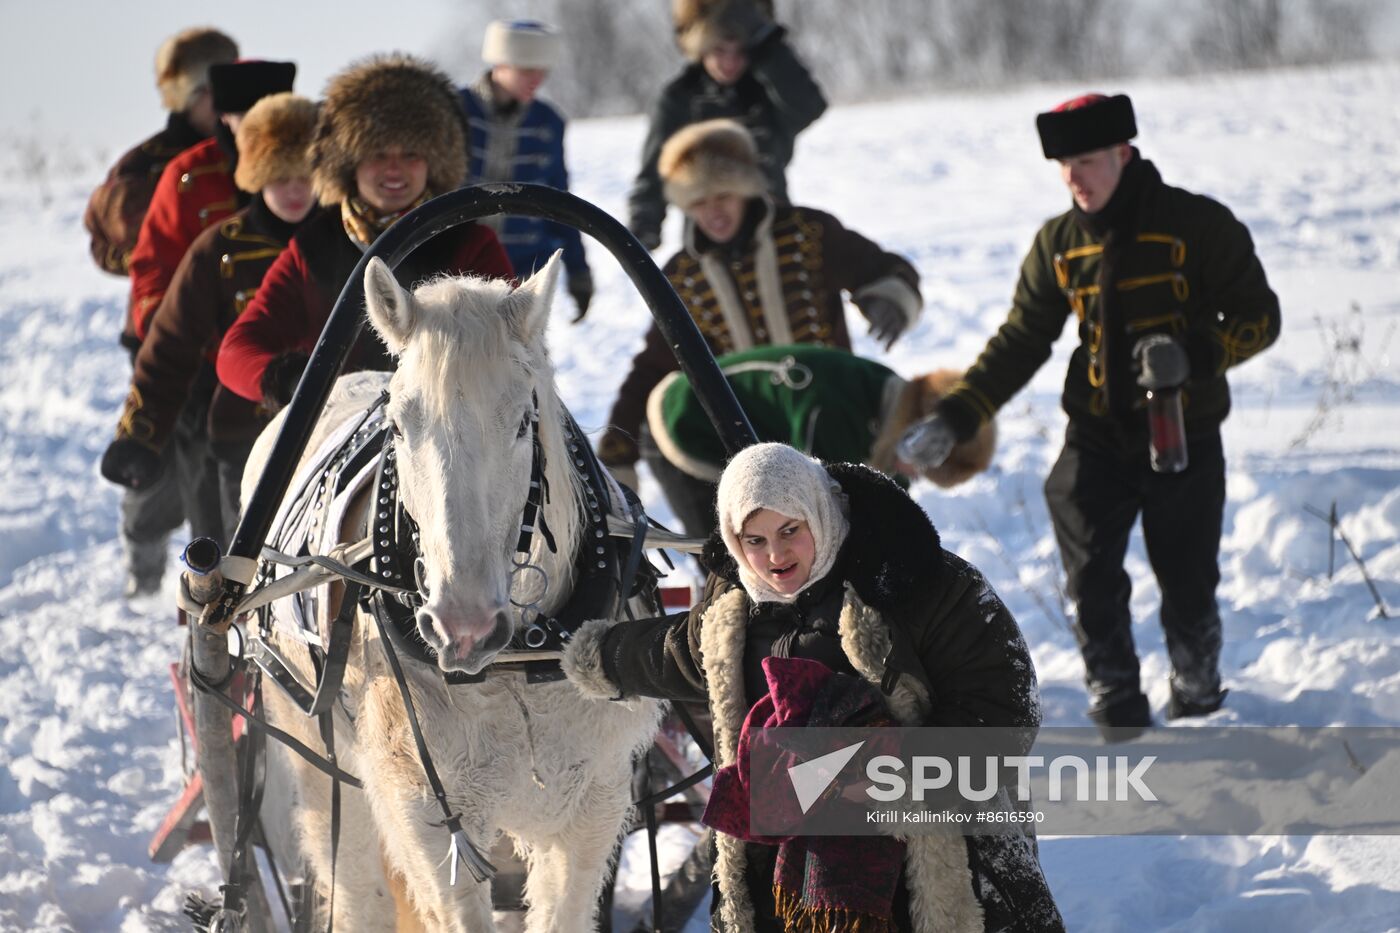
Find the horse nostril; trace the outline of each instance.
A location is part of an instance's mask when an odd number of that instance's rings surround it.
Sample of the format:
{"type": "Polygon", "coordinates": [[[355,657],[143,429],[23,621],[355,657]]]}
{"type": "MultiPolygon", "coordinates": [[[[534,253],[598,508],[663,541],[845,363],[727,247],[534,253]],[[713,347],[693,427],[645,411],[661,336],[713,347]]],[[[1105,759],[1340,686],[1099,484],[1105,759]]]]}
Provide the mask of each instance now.
{"type": "Polygon", "coordinates": [[[441,645],[447,643],[447,639],[442,631],[434,614],[426,609],[421,609],[416,616],[416,620],[419,633],[425,642],[431,645],[441,645]]]}

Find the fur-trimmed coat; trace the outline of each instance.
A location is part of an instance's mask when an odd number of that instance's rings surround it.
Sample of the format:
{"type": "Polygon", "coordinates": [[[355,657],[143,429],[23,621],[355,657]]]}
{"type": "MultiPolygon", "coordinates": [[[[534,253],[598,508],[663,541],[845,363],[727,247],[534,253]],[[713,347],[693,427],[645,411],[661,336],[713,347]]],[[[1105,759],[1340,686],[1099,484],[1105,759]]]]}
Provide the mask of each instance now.
{"type": "MultiPolygon", "coordinates": [[[[850,531],[834,573],[845,584],[837,627],[841,650],[855,671],[874,684],[891,684],[886,701],[902,725],[1021,727],[1031,736],[1041,717],[1033,664],[1016,622],[978,570],[944,549],[926,514],[888,478],[862,465],[827,466],[849,500],[850,531]]],[[[741,724],[754,699],[745,688],[745,651],[760,619],[774,604],[753,605],[739,584],[735,567],[716,536],[705,554],[711,572],[703,599],[687,613],[664,618],[617,623],[590,622],[575,636],[564,661],[565,671],[584,694],[601,699],[636,695],[709,702],[714,725],[717,768],[734,762],[741,724]]],[[[911,836],[904,875],[913,927],[920,931],[1060,930],[1064,927],[1039,865],[1033,836],[969,837],[911,836]]],[[[746,844],[720,835],[715,870],[721,901],[717,918],[725,930],[763,930],[762,918],[755,918],[746,875],[746,844]]]]}
{"type": "Polygon", "coordinates": [[[157,183],[167,163],[181,152],[205,138],[182,113],[171,113],[163,129],[127,152],[114,164],[103,183],[96,188],[90,197],[84,215],[84,225],[90,235],[90,250],[97,265],[104,271],[124,277],[128,275],[130,257],[157,183]]]}
{"type": "MultiPolygon", "coordinates": [[[[843,291],[859,309],[867,296],[893,300],[911,323],[922,309],[918,272],[907,260],[845,226],[836,217],[814,208],[780,205],[758,198],[750,200],[743,230],[729,244],[711,244],[690,222],[686,226],[686,246],[669,260],[663,269],[715,356],[771,344],[814,344],[850,350],[853,344],[847,325],[843,291]]],[[[675,355],[658,328],[652,325],[621,386],[599,452],[605,463],[631,463],[639,459],[635,441],[644,418],[647,400],[653,388],[676,367],[675,355]]]]}

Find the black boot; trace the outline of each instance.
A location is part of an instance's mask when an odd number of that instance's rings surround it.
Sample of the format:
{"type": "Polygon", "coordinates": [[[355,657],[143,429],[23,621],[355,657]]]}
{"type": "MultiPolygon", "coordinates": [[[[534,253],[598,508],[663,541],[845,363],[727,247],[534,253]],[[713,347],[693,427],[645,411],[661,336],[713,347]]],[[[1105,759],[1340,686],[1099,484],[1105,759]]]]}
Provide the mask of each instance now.
{"type": "Polygon", "coordinates": [[[1141,692],[1112,699],[1100,699],[1088,711],[1089,718],[1096,724],[1105,743],[1124,742],[1138,737],[1154,725],[1147,699],[1141,692]]]}
{"type": "Polygon", "coordinates": [[[1212,694],[1200,699],[1188,698],[1180,694],[1173,687],[1166,713],[1168,720],[1209,715],[1221,708],[1224,700],[1228,693],[1228,689],[1221,689],[1212,694]]]}

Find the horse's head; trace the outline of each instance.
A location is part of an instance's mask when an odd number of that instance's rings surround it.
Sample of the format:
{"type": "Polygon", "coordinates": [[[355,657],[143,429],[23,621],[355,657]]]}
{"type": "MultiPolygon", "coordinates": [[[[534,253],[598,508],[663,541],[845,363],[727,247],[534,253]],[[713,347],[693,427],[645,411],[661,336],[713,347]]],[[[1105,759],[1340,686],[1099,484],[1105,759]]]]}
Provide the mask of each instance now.
{"type": "Polygon", "coordinates": [[[387,415],[392,425],[402,501],[420,529],[424,602],[416,617],[420,634],[437,651],[441,668],[477,673],[509,642],[515,625],[510,603],[512,560],[529,489],[536,416],[559,418],[544,335],[560,266],[557,255],[539,272],[515,290],[506,281],[459,277],[438,278],[407,293],[380,259],[371,260],[364,275],[369,321],[399,362],[391,381],[387,415]]]}

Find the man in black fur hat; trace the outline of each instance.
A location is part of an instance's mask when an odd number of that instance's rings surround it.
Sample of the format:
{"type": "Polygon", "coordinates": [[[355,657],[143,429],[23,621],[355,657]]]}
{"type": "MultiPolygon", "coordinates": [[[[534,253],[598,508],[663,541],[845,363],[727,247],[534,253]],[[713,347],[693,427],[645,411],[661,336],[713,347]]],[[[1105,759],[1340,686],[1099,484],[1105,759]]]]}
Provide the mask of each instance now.
{"type": "Polygon", "coordinates": [[[1127,738],[1153,723],[1141,686],[1130,611],[1131,581],[1123,566],[1130,531],[1140,512],[1147,552],[1162,593],[1161,619],[1172,669],[1167,718],[1207,715],[1219,708],[1226,694],[1220,679],[1221,622],[1215,598],[1225,479],[1219,426],[1231,406],[1225,371],[1272,345],[1280,330],[1279,308],[1246,228],[1221,203],[1165,184],[1154,166],[1127,142],[1138,133],[1129,97],[1092,94],[1073,99],[1036,118],[1044,155],[1058,161],[1074,205],[1043,226],[1023,264],[1010,316],[961,383],[944,396],[935,414],[911,428],[900,444],[902,459],[926,468],[943,460],[955,442],[968,438],[1030,380],[1049,355],[1071,311],[1077,316],[1080,344],[1072,355],[1061,401],[1070,419],[1064,448],[1044,487],[1077,613],[1075,629],[1085,662],[1091,717],[1110,738],[1127,738]],[[1180,472],[1154,472],[1149,457],[1148,391],[1181,392],[1188,463],[1180,472]]]}

